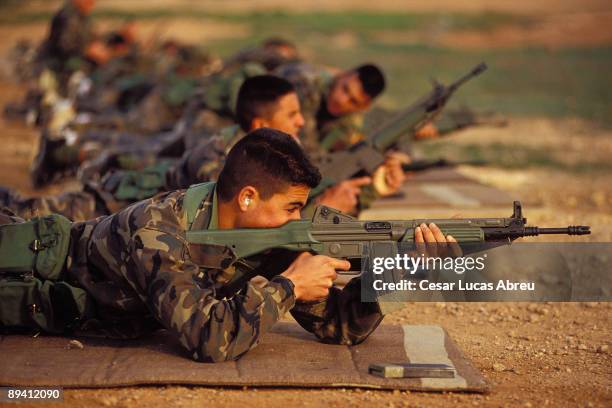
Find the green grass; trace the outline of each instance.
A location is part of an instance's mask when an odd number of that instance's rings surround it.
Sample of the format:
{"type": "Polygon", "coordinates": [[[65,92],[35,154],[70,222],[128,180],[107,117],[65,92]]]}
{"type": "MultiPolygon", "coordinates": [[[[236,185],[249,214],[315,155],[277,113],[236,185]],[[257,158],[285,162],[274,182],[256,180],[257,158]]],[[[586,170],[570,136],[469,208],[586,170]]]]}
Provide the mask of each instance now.
{"type": "MultiPolygon", "coordinates": [[[[94,11],[93,18],[126,18],[142,20],[169,18],[202,18],[250,24],[258,31],[263,30],[312,32],[332,33],[349,30],[357,32],[366,32],[374,30],[409,30],[430,27],[445,29],[490,29],[502,23],[513,23],[528,24],[532,21],[528,17],[497,13],[467,14],[409,13],[378,13],[357,11],[290,13],[283,11],[236,13],[223,14],[201,10],[160,8],[134,11],[125,10],[103,9],[94,11]]],[[[14,13],[0,17],[0,22],[7,24],[49,20],[53,14],[49,12],[21,12],[17,9],[14,13]]],[[[14,8],[16,1],[0,0],[0,8],[14,8]]]]}
{"type": "MultiPolygon", "coordinates": [[[[390,86],[381,100],[382,105],[389,108],[397,108],[409,103],[430,89],[430,78],[436,78],[443,82],[450,82],[481,61],[488,62],[489,70],[460,90],[450,105],[466,104],[478,109],[495,110],[507,115],[560,117],[576,116],[588,119],[607,127],[612,127],[612,102],[609,90],[612,86],[612,76],[608,75],[612,68],[612,47],[550,50],[542,48],[473,51],[441,48],[422,43],[406,45],[395,45],[383,42],[370,35],[371,29],[379,24],[379,16],[366,23],[360,23],[361,30],[354,29],[347,31],[353,34],[355,46],[340,46],[327,31],[321,30],[305,30],[303,26],[297,25],[279,31],[259,20],[254,20],[253,26],[258,27],[250,41],[254,43],[271,35],[281,35],[296,42],[315,63],[341,67],[350,67],[366,61],[376,62],[386,70],[390,86]]],[[[210,44],[210,48],[223,56],[244,47],[244,39],[221,40],[210,44]]],[[[441,16],[430,16],[413,25],[424,27],[441,16]]],[[[474,16],[471,20],[489,24],[496,19],[474,16]]],[[[397,27],[400,20],[404,24],[409,24],[409,20],[390,18],[390,27],[397,27]]],[[[331,18],[327,20],[321,18],[317,24],[328,25],[331,18]]],[[[310,20],[303,15],[301,19],[310,20]]]]}

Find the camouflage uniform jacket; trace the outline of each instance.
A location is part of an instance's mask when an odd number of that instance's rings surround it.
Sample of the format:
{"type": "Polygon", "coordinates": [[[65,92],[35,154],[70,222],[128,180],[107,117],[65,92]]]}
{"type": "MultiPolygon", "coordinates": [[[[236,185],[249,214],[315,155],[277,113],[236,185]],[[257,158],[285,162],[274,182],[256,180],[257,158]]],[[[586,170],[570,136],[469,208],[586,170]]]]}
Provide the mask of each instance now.
{"type": "MultiPolygon", "coordinates": [[[[296,303],[291,281],[281,276],[274,277],[262,288],[247,282],[232,294],[222,290],[236,272],[235,259],[228,250],[215,247],[189,245],[186,238],[188,219],[183,205],[185,191],[176,191],[159,195],[131,206],[114,215],[73,225],[71,257],[67,262],[68,274],[73,284],[86,289],[94,302],[95,316],[83,324],[82,331],[113,327],[115,336],[137,336],[150,318],[173,334],[196,360],[210,362],[237,359],[256,345],[262,336],[289,310],[302,326],[325,342],[349,344],[361,342],[375,329],[382,319],[378,304],[360,302],[360,281],[356,278],[342,290],[332,288],[327,298],[314,304],[296,303]]],[[[217,229],[217,193],[211,192],[201,203],[195,214],[192,229],[217,229]]]]}
{"type": "Polygon", "coordinates": [[[224,61],[224,69],[231,69],[242,66],[248,63],[255,63],[259,64],[269,71],[271,71],[282,65],[290,63],[297,62],[297,58],[294,59],[288,58],[277,51],[272,49],[267,49],[263,46],[256,46],[242,49],[237,52],[224,61]]]}
{"type": "Polygon", "coordinates": [[[326,70],[304,63],[294,63],[284,65],[278,68],[275,73],[291,82],[295,86],[298,93],[305,122],[302,139],[305,149],[312,154],[347,148],[351,145],[363,139],[362,129],[363,125],[363,116],[359,114],[354,114],[336,117],[327,112],[326,105],[326,100],[333,81],[333,75],[326,70]]]}
{"type": "Polygon", "coordinates": [[[193,184],[215,180],[223,166],[224,161],[227,154],[234,144],[244,137],[245,133],[239,126],[235,125],[223,128],[215,134],[206,139],[199,142],[193,148],[186,151],[178,162],[166,172],[166,189],[170,190],[186,188],[193,184]]]}

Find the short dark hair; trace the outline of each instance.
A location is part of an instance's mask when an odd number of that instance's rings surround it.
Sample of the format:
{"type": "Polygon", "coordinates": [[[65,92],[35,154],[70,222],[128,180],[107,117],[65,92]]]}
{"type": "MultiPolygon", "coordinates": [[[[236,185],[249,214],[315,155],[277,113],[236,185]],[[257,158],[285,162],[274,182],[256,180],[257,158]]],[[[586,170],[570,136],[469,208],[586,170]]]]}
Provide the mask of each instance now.
{"type": "Polygon", "coordinates": [[[236,109],[236,119],[241,128],[248,133],[254,118],[261,117],[266,114],[266,110],[281,97],[291,93],[296,92],[294,86],[288,81],[282,78],[271,75],[258,75],[245,80],[241,86],[238,93],[236,109]]]}
{"type": "Polygon", "coordinates": [[[365,64],[353,69],[357,74],[365,92],[372,98],[376,97],[385,89],[386,83],[384,75],[382,71],[378,66],[371,64],[365,64]]]}
{"type": "Polygon", "coordinates": [[[290,185],[304,185],[314,189],[320,182],[321,176],[317,168],[310,162],[301,146],[289,135],[279,130],[268,128],[261,128],[251,132],[234,145],[228,155],[224,166],[218,178],[217,189],[219,199],[223,202],[228,202],[238,194],[243,187],[250,185],[257,189],[262,199],[266,200],[276,193],[283,192],[290,185]]]}

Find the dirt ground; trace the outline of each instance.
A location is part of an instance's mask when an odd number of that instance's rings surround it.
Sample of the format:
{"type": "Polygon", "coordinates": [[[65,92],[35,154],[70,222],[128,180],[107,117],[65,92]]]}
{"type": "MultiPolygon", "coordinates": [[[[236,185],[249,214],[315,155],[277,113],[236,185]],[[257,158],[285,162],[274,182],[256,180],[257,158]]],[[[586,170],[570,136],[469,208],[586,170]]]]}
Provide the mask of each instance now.
{"type": "MultiPolygon", "coordinates": [[[[317,407],[323,405],[409,407],[482,406],[560,407],[565,406],[612,407],[612,357],[610,353],[612,334],[612,303],[413,303],[387,317],[383,323],[438,324],[446,329],[465,353],[492,384],[492,391],[487,395],[451,393],[423,393],[344,389],[235,389],[177,386],[106,389],[65,390],[65,403],[80,407],[146,407],[247,406],[259,407],[294,406],[317,407]]],[[[384,0],[379,2],[359,1],[360,8],[382,10],[479,12],[484,10],[542,15],[542,22],[530,27],[500,27],[487,38],[466,31],[456,38],[440,37],[441,44],[484,48],[492,44],[506,47],[523,45],[529,42],[553,46],[568,41],[575,45],[596,45],[612,41],[609,28],[609,1],[554,1],[524,2],[518,8],[515,1],[486,2],[482,1],[397,2],[384,0]]],[[[609,173],[573,173],[540,167],[517,170],[466,167],[459,171],[509,192],[518,198],[535,200],[541,210],[529,220],[534,223],[565,225],[575,223],[591,225],[594,233],[586,239],[595,242],[612,242],[612,185],[609,173]]],[[[478,129],[462,132],[454,142],[458,144],[496,142],[551,149],[551,153],[570,161],[600,161],[612,156],[612,132],[577,119],[510,118],[510,126],[504,129],[478,129]],[[559,146],[570,146],[561,152],[559,146]]],[[[0,164],[0,184],[16,188],[23,193],[47,194],[77,187],[70,182],[34,192],[29,186],[28,168],[38,131],[0,119],[2,160],[0,164]]],[[[25,33],[34,39],[44,34],[44,25],[33,23],[22,26],[0,27],[0,54],[25,33]]],[[[0,107],[23,92],[14,84],[0,79],[0,107]]],[[[253,3],[246,1],[226,2],[206,1],[197,7],[215,7],[220,10],[243,10],[253,3]]],[[[347,2],[313,1],[308,6],[324,10],[346,9],[347,2]]],[[[252,9],[282,7],[290,3],[267,0],[252,9]]],[[[120,8],[125,1],[107,0],[99,3],[105,7],[120,8]]],[[[227,26],[222,28],[239,36],[249,34],[240,27],[227,26]]],[[[300,11],[308,3],[292,2],[292,10],[300,11]]],[[[192,2],[172,0],[178,6],[192,6],[192,2]]],[[[147,6],[169,3],[154,0],[146,2],[147,6]]],[[[131,7],[145,3],[129,2],[131,7]]],[[[411,41],[410,32],[404,40],[411,41]]]]}

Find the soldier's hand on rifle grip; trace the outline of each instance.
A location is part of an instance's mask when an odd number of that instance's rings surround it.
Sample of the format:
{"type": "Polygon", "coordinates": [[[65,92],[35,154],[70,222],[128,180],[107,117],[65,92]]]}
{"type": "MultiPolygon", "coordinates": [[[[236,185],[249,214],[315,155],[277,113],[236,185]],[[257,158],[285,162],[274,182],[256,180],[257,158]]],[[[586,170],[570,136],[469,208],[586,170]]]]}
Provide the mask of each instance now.
{"type": "Polygon", "coordinates": [[[293,282],[294,286],[294,293],[296,300],[306,302],[319,300],[328,296],[329,290],[337,276],[336,270],[350,270],[350,262],[321,255],[313,255],[309,253],[301,253],[282,275],[293,282]]]}
{"type": "Polygon", "coordinates": [[[415,131],[415,138],[418,140],[429,139],[433,139],[439,137],[438,130],[436,127],[432,122],[428,122],[415,131]]]}

